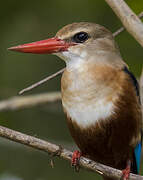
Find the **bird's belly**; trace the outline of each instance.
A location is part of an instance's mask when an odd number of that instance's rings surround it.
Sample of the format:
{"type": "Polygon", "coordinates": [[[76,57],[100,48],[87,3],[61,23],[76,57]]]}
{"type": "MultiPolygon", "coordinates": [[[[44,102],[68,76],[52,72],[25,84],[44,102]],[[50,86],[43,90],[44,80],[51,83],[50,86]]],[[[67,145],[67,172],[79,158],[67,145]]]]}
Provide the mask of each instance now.
{"type": "Polygon", "coordinates": [[[83,128],[77,124],[77,121],[74,121],[70,119],[70,117],[69,116],[67,120],[68,122],[68,126],[71,134],[74,140],[84,156],[93,160],[112,167],[120,169],[124,169],[125,168],[127,159],[130,159],[132,154],[132,150],[133,150],[126,139],[126,134],[122,135],[121,133],[119,138],[118,134],[116,137],[116,132],[119,133],[118,131],[122,132],[120,130],[117,126],[116,130],[110,123],[110,120],[106,122],[103,120],[97,121],[92,125],[88,127],[84,128],[83,128]],[[125,143],[124,141],[125,138],[125,143]]]}
{"type": "MultiPolygon", "coordinates": [[[[132,154],[132,149],[129,144],[130,140],[131,142],[132,135],[128,135],[128,132],[126,131],[126,127],[124,123],[120,125],[120,130],[118,124],[118,118],[116,115],[115,106],[113,102],[109,101],[103,97],[98,100],[98,98],[93,101],[93,100],[89,103],[83,102],[78,96],[78,101],[73,98],[67,104],[63,102],[63,106],[67,116],[68,125],[72,136],[78,146],[85,156],[89,157],[91,159],[104,164],[117,168],[121,169],[126,166],[126,160],[130,158],[130,154],[132,154]],[[123,133],[120,132],[122,128],[123,133]]],[[[132,129],[132,124],[131,127],[132,129]]]]}
{"type": "MultiPolygon", "coordinates": [[[[98,121],[106,119],[110,117],[114,112],[114,105],[112,101],[108,101],[104,98],[99,100],[95,99],[92,99],[91,102],[87,102],[86,100],[77,101],[73,98],[70,102],[70,105],[69,103],[67,104],[64,102],[63,101],[63,106],[65,110],[69,117],[70,117],[71,121],[76,122],[79,127],[84,128],[89,127],[96,124],[98,121]]],[[[78,98],[79,100],[79,97],[78,98]]]]}

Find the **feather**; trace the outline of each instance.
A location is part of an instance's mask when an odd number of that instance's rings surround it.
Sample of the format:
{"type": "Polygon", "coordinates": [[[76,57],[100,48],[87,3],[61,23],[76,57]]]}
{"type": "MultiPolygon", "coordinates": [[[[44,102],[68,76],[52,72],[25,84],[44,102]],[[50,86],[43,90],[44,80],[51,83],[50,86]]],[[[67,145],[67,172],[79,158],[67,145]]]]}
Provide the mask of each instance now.
{"type": "Polygon", "coordinates": [[[134,155],[132,168],[132,172],[136,174],[139,174],[140,165],[141,157],[142,141],[140,141],[136,146],[134,150],[134,155]]]}
{"type": "Polygon", "coordinates": [[[139,103],[140,101],[140,95],[139,88],[139,84],[132,72],[130,72],[126,66],[125,66],[123,70],[125,72],[129,75],[134,86],[136,91],[136,93],[139,98],[139,103]]]}
{"type": "MultiPolygon", "coordinates": [[[[132,168],[132,172],[136,174],[139,174],[140,164],[141,157],[142,141],[142,132],[141,135],[141,141],[138,142],[134,150],[133,159],[132,168]]],[[[132,73],[133,72],[130,72],[126,66],[125,66],[123,70],[125,70],[123,71],[129,75],[133,85],[135,87],[136,95],[138,96],[139,100],[140,104],[141,103],[140,98],[139,86],[138,82],[135,77],[132,73]]]]}

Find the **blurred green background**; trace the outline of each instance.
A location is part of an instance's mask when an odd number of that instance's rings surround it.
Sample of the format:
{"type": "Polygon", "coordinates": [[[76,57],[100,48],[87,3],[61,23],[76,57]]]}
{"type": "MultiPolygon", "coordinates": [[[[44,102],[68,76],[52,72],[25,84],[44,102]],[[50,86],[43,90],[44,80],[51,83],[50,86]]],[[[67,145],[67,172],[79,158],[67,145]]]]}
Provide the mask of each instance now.
{"type": "MultiPolygon", "coordinates": [[[[16,45],[44,39],[53,36],[60,28],[69,23],[83,21],[89,21],[98,23],[107,27],[113,32],[117,30],[121,25],[119,20],[105,2],[104,0],[74,0],[70,1],[66,0],[47,0],[43,1],[29,0],[22,1],[18,0],[7,0],[1,1],[0,8],[0,100],[6,99],[17,95],[19,90],[20,90],[64,67],[64,62],[57,57],[50,55],[41,55],[23,54],[7,51],[8,47],[16,45]]],[[[49,156],[46,154],[9,141],[8,140],[0,139],[0,180],[45,180],[50,179],[59,180],[60,178],[69,180],[76,179],[82,179],[82,180],[99,178],[96,174],[82,170],[78,173],[75,173],[71,168],[69,163],[55,158],[55,167],[53,170],[49,165],[49,156]]],[[[44,106],[12,112],[0,113],[0,119],[1,125],[32,135],[63,145],[65,147],[74,149],[74,145],[67,128],[64,114],[61,107],[61,102],[57,103],[52,103],[44,106]]],[[[140,75],[142,67],[143,51],[140,45],[125,31],[118,36],[116,40],[119,45],[123,58],[129,65],[131,70],[136,76],[140,75]]],[[[60,77],[56,78],[26,94],[33,94],[60,90],[60,77]]],[[[139,0],[125,0],[129,5],[137,14],[143,10],[143,1],[139,0]]]]}

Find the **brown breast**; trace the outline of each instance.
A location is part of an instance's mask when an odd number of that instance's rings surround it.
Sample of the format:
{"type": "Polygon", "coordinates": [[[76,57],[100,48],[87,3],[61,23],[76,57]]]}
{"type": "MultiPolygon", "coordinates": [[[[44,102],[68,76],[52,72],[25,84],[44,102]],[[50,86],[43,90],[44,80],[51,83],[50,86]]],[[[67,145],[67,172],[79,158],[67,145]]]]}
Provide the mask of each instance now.
{"type": "MultiPolygon", "coordinates": [[[[113,100],[112,97],[113,93],[116,93],[119,97],[114,100],[114,107],[115,105],[114,113],[109,117],[105,119],[101,119],[93,125],[89,127],[85,128],[80,127],[69,115],[65,108],[65,112],[67,117],[68,126],[70,130],[72,136],[78,146],[84,155],[94,160],[113,167],[121,169],[125,168],[127,159],[132,158],[133,149],[138,141],[140,137],[139,133],[141,126],[141,112],[137,97],[136,96],[135,90],[130,81],[128,76],[121,70],[117,71],[111,68],[99,67],[98,69],[94,68],[95,73],[92,72],[88,77],[95,78],[95,81],[112,89],[110,96],[108,96],[108,100],[113,100]],[[101,73],[102,70],[105,73],[101,73]]],[[[62,96],[63,100],[68,102],[72,101],[73,95],[74,97],[74,92],[69,92],[70,76],[72,75],[68,75],[66,71],[62,78],[62,96]]],[[[89,94],[85,90],[85,93],[89,94]]],[[[96,91],[94,95],[96,97],[96,91]]]]}

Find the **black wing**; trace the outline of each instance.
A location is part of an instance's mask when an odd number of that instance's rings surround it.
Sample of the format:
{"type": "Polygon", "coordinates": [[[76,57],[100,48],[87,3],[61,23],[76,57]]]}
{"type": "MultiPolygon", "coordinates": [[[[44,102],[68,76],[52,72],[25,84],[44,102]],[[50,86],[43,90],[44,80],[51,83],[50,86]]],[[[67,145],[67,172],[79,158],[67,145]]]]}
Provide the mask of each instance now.
{"type": "MultiPolygon", "coordinates": [[[[142,137],[141,140],[136,146],[134,150],[133,160],[132,167],[132,169],[131,167],[133,173],[138,174],[139,172],[140,163],[141,153],[142,141],[142,137]]],[[[133,85],[135,88],[136,94],[138,97],[140,103],[141,105],[140,95],[139,86],[138,82],[135,77],[132,73],[133,72],[130,72],[126,66],[125,66],[123,70],[124,72],[128,74],[131,80],[133,85]]],[[[141,131],[141,138],[142,136],[142,129],[141,131]]]]}
{"type": "Polygon", "coordinates": [[[139,84],[132,72],[130,72],[126,66],[125,66],[123,70],[124,72],[128,74],[135,88],[137,96],[138,96],[139,100],[140,104],[141,103],[140,99],[140,95],[139,84]]]}

